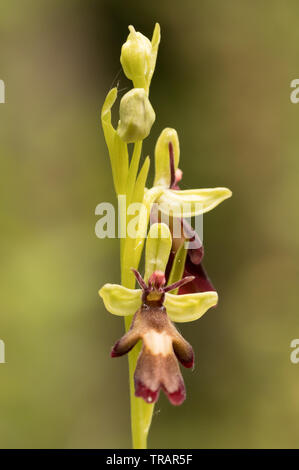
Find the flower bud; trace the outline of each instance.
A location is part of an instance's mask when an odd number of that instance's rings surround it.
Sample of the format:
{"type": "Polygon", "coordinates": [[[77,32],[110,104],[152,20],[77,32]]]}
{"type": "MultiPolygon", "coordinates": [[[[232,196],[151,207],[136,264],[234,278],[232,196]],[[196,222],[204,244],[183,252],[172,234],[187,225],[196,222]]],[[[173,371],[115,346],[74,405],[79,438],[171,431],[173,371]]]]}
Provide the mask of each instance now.
{"type": "Polygon", "coordinates": [[[142,88],[134,88],[125,94],[122,98],[120,104],[120,119],[118,124],[117,133],[122,140],[128,143],[139,141],[147,137],[155,120],[155,113],[144,89],[142,88]]]}
{"type": "Polygon", "coordinates": [[[130,33],[128,36],[127,40],[122,47],[120,60],[125,74],[129,79],[133,81],[135,87],[147,88],[147,80],[151,65],[152,49],[152,45],[149,39],[139,32],[136,32],[133,26],[129,26],[130,33]]]}

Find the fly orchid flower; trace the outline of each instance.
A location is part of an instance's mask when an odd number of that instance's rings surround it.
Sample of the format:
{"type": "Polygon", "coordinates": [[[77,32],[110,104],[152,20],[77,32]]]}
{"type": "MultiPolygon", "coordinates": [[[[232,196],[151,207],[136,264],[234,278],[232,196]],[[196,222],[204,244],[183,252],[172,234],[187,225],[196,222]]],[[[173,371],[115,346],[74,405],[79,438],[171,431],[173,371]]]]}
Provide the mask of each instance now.
{"type": "MultiPolygon", "coordinates": [[[[227,198],[231,197],[232,193],[228,188],[223,187],[183,190],[178,190],[178,183],[182,177],[182,171],[178,168],[180,153],[179,139],[175,130],[171,128],[165,128],[160,135],[157,141],[155,149],[155,175],[154,186],[149,189],[145,188],[142,207],[140,213],[134,250],[136,258],[140,259],[144,241],[146,237],[147,228],[152,209],[158,208],[159,212],[173,219],[180,219],[189,218],[203,214],[211,210],[227,198]],[[172,159],[169,158],[169,152],[171,148],[172,159]]],[[[181,279],[184,272],[180,270],[175,280],[181,279]]],[[[184,268],[185,260],[180,260],[180,267],[184,268]]],[[[200,255],[202,249],[200,241],[198,255],[200,255]]],[[[174,236],[173,238],[174,245],[178,241],[174,236]]]]}
{"type": "Polygon", "coordinates": [[[143,344],[137,363],[134,376],[135,390],[135,396],[143,398],[147,403],[153,403],[157,401],[161,388],[165,393],[172,405],[180,405],[186,397],[184,382],[179,367],[178,361],[187,368],[193,367],[194,361],[194,356],[192,347],[181,335],[172,322],[180,322],[193,321],[199,318],[210,308],[217,304],[218,297],[216,292],[210,292],[180,295],[171,294],[170,292],[192,281],[194,276],[186,277],[166,287],[165,269],[171,248],[171,234],[166,224],[153,224],[149,232],[146,245],[146,259],[145,280],[136,269],[132,270],[141,289],[128,289],[120,285],[107,284],[103,286],[99,293],[103,300],[106,308],[110,313],[123,316],[134,314],[130,329],[120,340],[116,342],[111,352],[112,357],[122,356],[130,351],[140,339],[143,344]]]}
{"type": "Polygon", "coordinates": [[[149,212],[151,211],[151,220],[156,222],[161,220],[161,214],[169,216],[169,224],[172,231],[172,221],[180,219],[184,234],[178,238],[173,235],[173,248],[167,271],[167,282],[183,278],[185,264],[188,263],[191,275],[195,277],[194,281],[182,287],[179,293],[200,292],[214,289],[201,263],[203,255],[203,247],[201,241],[186,219],[205,213],[211,210],[227,198],[231,197],[232,193],[228,188],[222,187],[187,190],[180,190],[178,183],[182,178],[182,172],[178,167],[180,155],[180,147],[177,132],[173,129],[167,128],[162,131],[157,141],[155,149],[155,179],[153,188],[145,191],[144,200],[145,214],[141,214],[137,239],[136,249],[141,247],[147,228],[149,212]],[[187,252],[184,247],[184,243],[187,239],[194,246],[187,252]]]}

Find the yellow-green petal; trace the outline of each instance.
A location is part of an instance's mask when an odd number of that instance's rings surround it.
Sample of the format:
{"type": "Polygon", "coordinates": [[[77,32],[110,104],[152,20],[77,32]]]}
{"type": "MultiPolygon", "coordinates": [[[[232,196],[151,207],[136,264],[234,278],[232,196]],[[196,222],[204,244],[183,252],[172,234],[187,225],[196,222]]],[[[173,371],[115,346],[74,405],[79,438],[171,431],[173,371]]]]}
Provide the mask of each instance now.
{"type": "Polygon", "coordinates": [[[216,305],[218,301],[218,296],[217,292],[213,291],[198,293],[191,294],[177,295],[166,293],[164,305],[165,305],[168,315],[171,320],[175,322],[190,322],[198,319],[210,308],[216,305]]]}
{"type": "Polygon", "coordinates": [[[124,316],[133,315],[139,308],[141,304],[141,300],[142,292],[140,289],[132,290],[134,289],[129,289],[117,284],[106,284],[99,290],[99,294],[102,298],[105,306],[107,310],[111,313],[115,315],[124,316]]]}
{"type": "Polygon", "coordinates": [[[143,196],[142,207],[140,213],[137,232],[136,237],[134,251],[134,255],[135,260],[140,260],[141,253],[143,249],[144,243],[147,233],[147,228],[150,216],[150,212],[153,204],[162,193],[164,188],[158,187],[153,187],[148,190],[145,187],[144,198],[143,196]]]}
{"type": "MultiPolygon", "coordinates": [[[[182,279],[184,274],[185,263],[187,255],[187,248],[185,248],[185,244],[184,240],[176,253],[173,261],[167,284],[170,285],[182,279]]],[[[173,292],[173,294],[177,294],[179,289],[178,288],[171,292],[173,292]]]]}
{"type": "Polygon", "coordinates": [[[217,187],[219,188],[213,188],[190,190],[185,190],[181,191],[165,189],[159,198],[159,208],[163,213],[170,214],[175,217],[190,217],[202,214],[211,210],[223,201],[231,196],[232,192],[227,188],[217,187]]]}
{"type": "Polygon", "coordinates": [[[149,231],[148,236],[146,243],[145,260],[145,275],[144,279],[147,282],[151,274],[156,271],[160,271],[165,272],[172,244],[172,240],[171,236],[170,231],[167,225],[163,223],[156,223],[151,226],[149,231]]]}

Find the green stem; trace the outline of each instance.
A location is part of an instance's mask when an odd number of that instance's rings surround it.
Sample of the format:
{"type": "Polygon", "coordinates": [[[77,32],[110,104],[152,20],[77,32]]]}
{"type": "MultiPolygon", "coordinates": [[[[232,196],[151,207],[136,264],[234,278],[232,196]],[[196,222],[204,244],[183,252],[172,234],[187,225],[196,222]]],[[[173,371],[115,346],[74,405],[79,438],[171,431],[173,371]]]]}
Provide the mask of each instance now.
{"type": "MultiPolygon", "coordinates": [[[[131,408],[131,421],[132,443],[134,449],[147,449],[147,438],[152,418],[154,406],[153,404],[147,404],[143,399],[135,397],[134,374],[136,367],[137,361],[141,348],[141,343],[139,342],[128,355],[129,369],[130,398],[131,408]]],[[[135,285],[135,279],[130,270],[131,267],[138,268],[139,260],[135,262],[135,266],[127,266],[122,262],[121,270],[122,272],[122,285],[128,288],[134,289],[135,285]]],[[[130,328],[133,316],[125,317],[125,328],[127,332],[130,328]]],[[[133,260],[133,252],[131,258],[127,252],[121,260],[128,259],[133,260]]],[[[126,244],[126,248],[130,248],[132,244],[126,244]]]]}
{"type": "MultiPolygon", "coordinates": [[[[134,449],[143,449],[147,448],[147,437],[151,422],[154,406],[153,404],[147,404],[143,399],[135,397],[134,373],[141,348],[141,343],[139,342],[128,355],[129,369],[130,398],[131,412],[131,421],[132,443],[134,449]]],[[[126,238],[121,240],[121,255],[120,259],[121,269],[121,282],[124,287],[135,289],[135,278],[130,268],[138,269],[142,250],[137,250],[137,255],[135,248],[136,240],[128,238],[126,233],[126,238]]],[[[128,207],[134,195],[138,199],[143,197],[144,181],[142,185],[142,195],[134,194],[139,192],[138,187],[138,179],[136,180],[140,160],[142,145],[142,141],[134,143],[134,150],[128,174],[126,187],[127,205],[128,207]]],[[[133,315],[125,318],[125,328],[127,332],[130,328],[133,317],[133,315]]],[[[127,225],[130,218],[125,218],[127,225]]],[[[121,216],[120,221],[124,220],[121,216]]]]}

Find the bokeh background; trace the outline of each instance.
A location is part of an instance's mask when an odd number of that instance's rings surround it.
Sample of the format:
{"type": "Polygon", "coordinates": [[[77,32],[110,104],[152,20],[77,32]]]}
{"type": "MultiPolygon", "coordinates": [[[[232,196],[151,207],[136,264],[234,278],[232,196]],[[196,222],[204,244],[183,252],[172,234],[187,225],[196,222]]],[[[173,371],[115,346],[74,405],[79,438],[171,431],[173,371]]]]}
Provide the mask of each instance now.
{"type": "Polygon", "coordinates": [[[299,366],[290,362],[290,340],[299,337],[298,307],[299,257],[298,186],[299,164],[299,106],[290,102],[290,81],[299,77],[299,3],[295,0],[226,0],[151,2],[100,0],[1,0],[0,31],[0,77],[6,83],[6,103],[0,105],[1,207],[0,281],[1,291],[0,336],[6,343],[6,364],[0,364],[0,447],[5,448],[130,448],[129,398],[126,358],[110,360],[110,347],[123,331],[123,321],[106,313],[96,291],[104,282],[119,282],[119,261],[118,240],[98,240],[95,235],[95,206],[102,201],[115,202],[108,157],[99,121],[100,109],[108,89],[118,82],[121,89],[130,86],[119,67],[120,48],[127,36],[129,23],[150,37],[156,20],[162,25],[162,40],[150,98],[158,116],[150,137],[146,140],[143,155],[152,155],[155,141],[164,126],[176,127],[180,137],[184,188],[218,186],[229,186],[235,195],[204,218],[205,265],[220,295],[220,305],[195,323],[181,325],[181,332],[194,345],[197,366],[194,372],[183,371],[189,397],[182,407],[173,408],[162,395],[155,410],[148,446],[167,448],[299,447],[299,366]]]}

